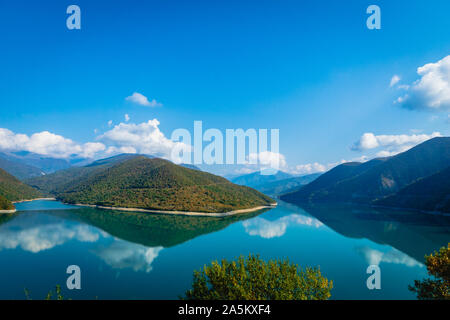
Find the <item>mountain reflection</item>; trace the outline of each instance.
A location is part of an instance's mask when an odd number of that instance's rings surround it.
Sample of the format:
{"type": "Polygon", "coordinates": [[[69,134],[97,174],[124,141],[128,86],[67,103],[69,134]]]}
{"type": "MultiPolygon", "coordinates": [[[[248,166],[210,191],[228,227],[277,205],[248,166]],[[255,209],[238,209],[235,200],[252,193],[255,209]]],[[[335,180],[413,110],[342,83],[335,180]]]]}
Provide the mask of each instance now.
{"type": "MultiPolygon", "coordinates": [[[[233,223],[252,218],[268,210],[267,209],[251,213],[219,218],[215,217],[200,217],[176,215],[171,215],[153,214],[134,212],[126,212],[110,210],[102,210],[91,208],[84,208],[76,210],[67,210],[68,218],[75,219],[91,225],[105,231],[109,234],[118,238],[131,242],[140,244],[149,247],[171,247],[182,243],[204,234],[215,232],[223,229],[233,223]]],[[[58,215],[62,215],[61,211],[58,211],[58,215]]]]}
{"type": "Polygon", "coordinates": [[[450,216],[425,214],[416,212],[398,211],[350,206],[328,206],[324,205],[316,206],[309,205],[301,207],[312,216],[316,218],[335,231],[347,237],[354,238],[365,238],[380,244],[386,244],[398,250],[390,253],[377,252],[368,248],[357,248],[358,252],[371,264],[377,264],[381,262],[399,263],[410,265],[416,263],[407,259],[411,257],[420,263],[424,263],[424,256],[429,254],[443,246],[446,246],[449,241],[450,227],[450,216]],[[405,253],[407,257],[401,257],[399,253],[405,253]]]}

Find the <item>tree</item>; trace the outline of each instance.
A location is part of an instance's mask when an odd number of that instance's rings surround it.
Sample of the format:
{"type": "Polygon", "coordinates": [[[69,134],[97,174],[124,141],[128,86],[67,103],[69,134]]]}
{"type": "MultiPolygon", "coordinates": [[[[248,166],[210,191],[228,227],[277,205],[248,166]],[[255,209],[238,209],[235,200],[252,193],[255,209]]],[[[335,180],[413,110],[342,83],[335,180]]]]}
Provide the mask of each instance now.
{"type": "Polygon", "coordinates": [[[409,290],[410,290],[416,293],[419,300],[450,300],[450,242],[447,247],[443,247],[439,250],[428,256],[425,256],[425,264],[426,264],[428,273],[432,278],[422,280],[424,281],[415,280],[414,286],[409,286],[409,290]]]}
{"type": "Polygon", "coordinates": [[[326,300],[331,296],[330,292],[333,286],[332,282],[322,276],[319,268],[307,268],[303,270],[295,264],[291,264],[288,260],[270,260],[266,262],[254,255],[249,255],[248,259],[241,256],[235,261],[229,262],[223,258],[220,265],[216,260],[209,266],[204,266],[203,270],[194,272],[192,289],[186,292],[185,299],[192,300],[326,300]]]}

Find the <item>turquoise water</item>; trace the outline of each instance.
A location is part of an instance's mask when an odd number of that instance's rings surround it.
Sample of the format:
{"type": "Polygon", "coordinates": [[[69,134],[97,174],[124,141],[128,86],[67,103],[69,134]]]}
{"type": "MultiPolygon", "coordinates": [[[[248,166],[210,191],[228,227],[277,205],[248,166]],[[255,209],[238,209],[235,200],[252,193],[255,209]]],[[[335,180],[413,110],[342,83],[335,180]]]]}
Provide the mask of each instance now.
{"type": "Polygon", "coordinates": [[[283,203],[273,210],[226,218],[209,218],[133,213],[73,207],[52,201],[36,201],[17,204],[18,214],[0,215],[0,299],[25,299],[24,288],[29,290],[33,299],[43,298],[57,284],[62,284],[65,297],[77,299],[177,299],[191,284],[193,271],[215,259],[232,258],[242,254],[259,253],[263,259],[288,257],[291,261],[303,266],[320,266],[323,274],[334,282],[333,299],[414,299],[407,288],[414,280],[426,277],[426,269],[423,264],[423,256],[450,242],[450,218],[407,212],[383,211],[352,207],[301,208],[283,203]],[[67,266],[76,264],[81,268],[81,290],[65,290],[67,266]],[[366,284],[366,268],[372,264],[379,264],[381,271],[381,290],[368,290],[366,284]]]}

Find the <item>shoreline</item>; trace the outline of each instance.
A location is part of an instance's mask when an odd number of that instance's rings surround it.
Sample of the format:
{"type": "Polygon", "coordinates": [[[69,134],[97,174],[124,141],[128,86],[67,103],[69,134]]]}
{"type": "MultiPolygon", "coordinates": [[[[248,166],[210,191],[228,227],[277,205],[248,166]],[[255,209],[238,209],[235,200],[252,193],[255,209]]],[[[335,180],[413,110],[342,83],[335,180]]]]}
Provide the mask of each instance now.
{"type": "Polygon", "coordinates": [[[241,209],[220,213],[195,212],[170,210],[163,210],[145,209],[135,208],[113,207],[101,206],[97,205],[81,204],[71,204],[65,203],[63,204],[78,206],[109,210],[115,210],[129,212],[140,212],[160,214],[184,215],[189,216],[194,216],[217,217],[224,217],[244,213],[252,212],[264,209],[275,208],[279,203],[274,203],[270,205],[265,206],[261,206],[245,209],[241,209]]]}
{"type": "Polygon", "coordinates": [[[45,201],[56,201],[56,198],[37,198],[33,199],[17,201],[12,202],[13,204],[18,203],[22,203],[36,201],[42,200],[45,201]]]}
{"type": "Polygon", "coordinates": [[[15,209],[11,209],[13,210],[0,210],[0,214],[6,214],[15,213],[18,211],[15,209]]]}

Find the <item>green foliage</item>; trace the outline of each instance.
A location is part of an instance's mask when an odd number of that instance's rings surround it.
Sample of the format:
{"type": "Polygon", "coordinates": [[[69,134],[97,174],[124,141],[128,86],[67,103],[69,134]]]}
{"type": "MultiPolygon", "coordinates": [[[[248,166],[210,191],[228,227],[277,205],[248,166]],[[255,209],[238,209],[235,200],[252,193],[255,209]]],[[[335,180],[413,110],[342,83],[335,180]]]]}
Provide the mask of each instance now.
{"type": "Polygon", "coordinates": [[[13,210],[14,208],[13,204],[8,200],[2,196],[0,194],[0,210],[13,210]]]}
{"type": "Polygon", "coordinates": [[[303,271],[296,264],[292,264],[287,260],[270,260],[266,262],[259,258],[259,256],[250,255],[247,259],[241,256],[235,261],[222,260],[221,264],[215,261],[209,266],[204,266],[203,270],[194,272],[194,276],[192,289],[187,291],[184,299],[193,300],[325,300],[330,298],[330,292],[333,286],[332,282],[322,276],[319,268],[307,268],[303,271]]]}
{"type": "MultiPolygon", "coordinates": [[[[248,187],[235,185],[222,177],[176,165],[169,161],[156,158],[150,159],[143,156],[136,157],[115,162],[86,167],[82,169],[69,169],[64,172],[39,178],[39,184],[41,188],[46,187],[45,179],[49,179],[49,184],[56,183],[57,187],[49,191],[60,200],[67,203],[91,204],[112,207],[122,207],[146,209],[209,212],[221,212],[267,205],[274,202],[272,199],[248,187]]],[[[35,178],[33,185],[38,185],[35,178]]]]}
{"type": "Polygon", "coordinates": [[[450,242],[447,247],[443,247],[435,253],[425,257],[428,274],[433,278],[425,279],[423,281],[415,280],[414,286],[409,286],[409,290],[410,290],[416,293],[419,300],[450,300],[450,242]]]}
{"type": "Polygon", "coordinates": [[[23,183],[13,176],[8,173],[2,169],[0,169],[0,195],[10,201],[14,201],[27,200],[40,197],[42,195],[38,191],[31,187],[23,183]]]}

